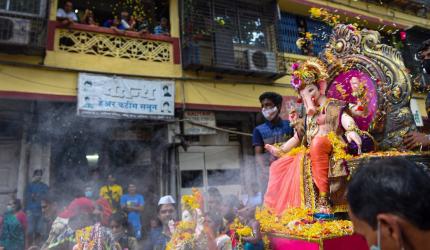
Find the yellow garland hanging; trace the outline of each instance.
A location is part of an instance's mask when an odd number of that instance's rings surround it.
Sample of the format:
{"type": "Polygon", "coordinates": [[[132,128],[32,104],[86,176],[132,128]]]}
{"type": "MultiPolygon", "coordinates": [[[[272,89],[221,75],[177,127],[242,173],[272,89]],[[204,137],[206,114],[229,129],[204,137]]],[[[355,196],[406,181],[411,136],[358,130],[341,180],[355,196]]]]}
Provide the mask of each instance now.
{"type": "Polygon", "coordinates": [[[335,132],[334,133],[333,131],[328,134],[328,138],[330,141],[332,145],[333,149],[333,157],[334,161],[344,160],[348,160],[352,158],[352,155],[348,154],[346,151],[347,144],[338,137],[335,132]]]}

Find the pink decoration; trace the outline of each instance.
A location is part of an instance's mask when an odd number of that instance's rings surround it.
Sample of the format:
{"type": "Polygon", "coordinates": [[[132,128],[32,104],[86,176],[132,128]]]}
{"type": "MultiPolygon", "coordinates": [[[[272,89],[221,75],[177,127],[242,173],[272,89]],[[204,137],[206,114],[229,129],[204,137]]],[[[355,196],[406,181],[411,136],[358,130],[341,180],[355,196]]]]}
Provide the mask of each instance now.
{"type": "Polygon", "coordinates": [[[305,240],[301,240],[289,238],[279,237],[271,237],[270,239],[271,245],[273,250],[346,250],[344,249],[353,250],[368,250],[369,248],[366,241],[362,236],[356,235],[346,236],[332,239],[322,240],[315,242],[310,242],[305,240]],[[322,246],[322,248],[319,247],[322,246]]]}
{"type": "Polygon", "coordinates": [[[358,127],[362,130],[368,130],[376,114],[378,108],[377,104],[378,98],[376,90],[375,83],[369,75],[358,70],[353,69],[346,72],[342,72],[335,78],[327,91],[327,97],[338,99],[349,103],[357,104],[359,101],[357,97],[353,96],[353,90],[357,86],[351,86],[351,79],[353,85],[355,85],[356,79],[353,77],[357,78],[359,83],[364,82],[365,86],[364,87],[367,93],[365,97],[367,103],[365,107],[362,106],[361,108],[367,108],[369,114],[365,117],[354,117],[358,127]]]}
{"type": "Polygon", "coordinates": [[[401,41],[405,41],[406,39],[406,32],[404,31],[400,31],[400,39],[401,41]]]}
{"type": "Polygon", "coordinates": [[[293,63],[292,66],[292,70],[294,71],[298,69],[299,68],[299,64],[297,63],[293,63]]]}

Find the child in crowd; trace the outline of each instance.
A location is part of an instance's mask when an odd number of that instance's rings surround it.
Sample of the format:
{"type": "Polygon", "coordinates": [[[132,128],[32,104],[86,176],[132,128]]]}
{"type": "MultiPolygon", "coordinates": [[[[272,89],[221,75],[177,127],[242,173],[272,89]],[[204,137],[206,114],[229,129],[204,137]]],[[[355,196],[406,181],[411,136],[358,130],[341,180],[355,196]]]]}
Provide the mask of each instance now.
{"type": "Polygon", "coordinates": [[[251,227],[252,231],[252,232],[251,236],[246,237],[242,237],[244,250],[264,250],[264,245],[260,229],[260,223],[255,219],[255,215],[256,207],[254,206],[248,206],[244,208],[243,208],[238,211],[238,214],[240,222],[247,226],[251,227]]]}

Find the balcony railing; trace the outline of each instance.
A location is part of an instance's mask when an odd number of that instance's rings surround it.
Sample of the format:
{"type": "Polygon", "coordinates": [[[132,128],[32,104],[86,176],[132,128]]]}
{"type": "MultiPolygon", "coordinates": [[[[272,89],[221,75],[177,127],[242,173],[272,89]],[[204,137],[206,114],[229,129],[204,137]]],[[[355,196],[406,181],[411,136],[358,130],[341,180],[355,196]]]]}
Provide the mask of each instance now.
{"type": "Polygon", "coordinates": [[[138,61],[161,63],[180,64],[179,39],[166,36],[146,34],[141,36],[136,32],[128,31],[124,33],[118,33],[111,29],[102,27],[96,27],[79,24],[74,24],[69,27],[63,27],[57,22],[51,21],[48,26],[48,39],[47,50],[64,52],[72,54],[101,56],[109,58],[126,59],[138,61]]]}

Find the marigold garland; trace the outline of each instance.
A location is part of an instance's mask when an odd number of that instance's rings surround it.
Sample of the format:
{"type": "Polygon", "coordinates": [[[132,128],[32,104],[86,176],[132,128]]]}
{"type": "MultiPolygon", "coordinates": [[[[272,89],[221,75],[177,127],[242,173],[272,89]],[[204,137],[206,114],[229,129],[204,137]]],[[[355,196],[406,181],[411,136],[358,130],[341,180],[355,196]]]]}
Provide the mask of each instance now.
{"type": "Polygon", "coordinates": [[[335,220],[329,221],[313,220],[313,213],[310,209],[292,208],[285,211],[283,215],[279,217],[265,208],[262,209],[257,209],[256,218],[260,223],[262,232],[269,233],[276,233],[288,235],[288,236],[303,239],[316,239],[338,237],[352,234],[353,230],[351,221],[345,220],[335,220]]]}
{"type": "Polygon", "coordinates": [[[334,161],[344,160],[348,160],[352,158],[352,155],[348,154],[346,151],[347,144],[338,137],[335,132],[334,133],[333,131],[328,134],[328,138],[330,141],[332,145],[333,149],[333,157],[334,161]]]}

